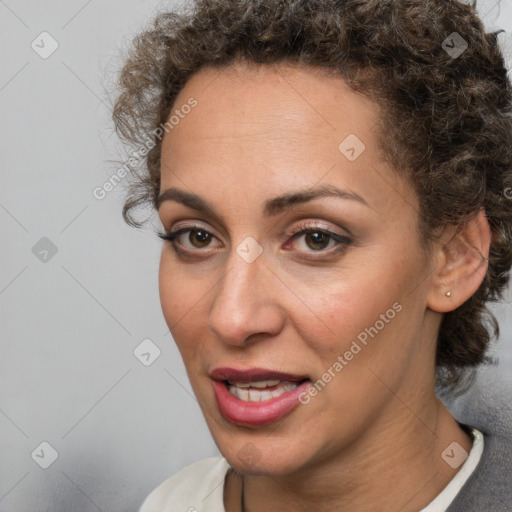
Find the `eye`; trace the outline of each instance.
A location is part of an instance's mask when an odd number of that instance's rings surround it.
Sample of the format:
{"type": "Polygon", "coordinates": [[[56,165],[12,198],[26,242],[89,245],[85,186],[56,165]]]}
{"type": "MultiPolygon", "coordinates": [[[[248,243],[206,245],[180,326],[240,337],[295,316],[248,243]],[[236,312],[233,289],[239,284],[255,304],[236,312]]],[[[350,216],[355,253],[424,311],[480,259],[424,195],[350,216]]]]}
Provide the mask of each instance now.
{"type": "MultiPolygon", "coordinates": [[[[305,249],[298,251],[307,253],[318,252],[329,254],[343,252],[352,241],[348,237],[324,228],[320,229],[317,225],[303,224],[293,230],[290,235],[290,240],[286,242],[285,249],[289,249],[292,242],[304,236],[305,249]],[[330,246],[336,250],[331,251],[325,250],[330,246]]],[[[171,242],[173,248],[177,253],[186,254],[197,253],[199,249],[204,249],[211,246],[211,241],[217,238],[201,226],[189,226],[167,233],[158,233],[157,235],[162,239],[171,242]],[[188,233],[188,237],[184,237],[185,233],[188,233]]]]}
{"type": "MultiPolygon", "coordinates": [[[[344,251],[351,242],[351,239],[346,236],[340,234],[324,228],[322,229],[316,225],[302,224],[293,230],[291,234],[291,240],[303,238],[306,249],[310,249],[310,252],[337,253],[340,251],[344,251]],[[329,247],[329,243],[331,250],[333,247],[339,249],[334,251],[325,251],[329,247]]],[[[285,245],[290,246],[289,242],[285,245]]]]}
{"type": "Polygon", "coordinates": [[[201,226],[192,226],[188,227],[185,227],[169,233],[158,233],[158,236],[162,239],[171,242],[175,250],[179,251],[176,245],[176,239],[178,244],[188,250],[201,249],[207,247],[215,237],[201,226]],[[183,236],[185,233],[189,233],[188,237],[184,237],[190,243],[190,247],[183,243],[183,236]]]}

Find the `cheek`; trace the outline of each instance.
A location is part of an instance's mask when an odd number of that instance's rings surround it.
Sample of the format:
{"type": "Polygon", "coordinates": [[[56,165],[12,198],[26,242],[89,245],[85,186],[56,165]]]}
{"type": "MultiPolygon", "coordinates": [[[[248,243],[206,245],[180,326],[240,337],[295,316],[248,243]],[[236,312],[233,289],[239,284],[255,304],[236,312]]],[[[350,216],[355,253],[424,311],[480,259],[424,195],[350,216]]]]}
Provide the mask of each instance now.
{"type": "MultiPolygon", "coordinates": [[[[352,267],[341,276],[334,277],[316,286],[311,282],[295,283],[303,288],[297,294],[308,298],[307,303],[309,307],[306,315],[303,308],[295,310],[295,321],[302,338],[308,346],[312,360],[318,360],[317,371],[324,372],[339,363],[333,370],[339,376],[330,391],[346,386],[369,390],[378,383],[369,368],[393,383],[397,377],[410,363],[418,330],[422,322],[421,299],[410,294],[420,279],[419,255],[392,255],[388,247],[388,252],[377,251],[366,261],[352,267]]],[[[363,399],[365,395],[356,393],[357,400],[363,399]]],[[[344,397],[343,404],[349,398],[344,397]]]]}
{"type": "Polygon", "coordinates": [[[331,359],[349,349],[351,342],[377,322],[380,328],[380,315],[390,311],[387,317],[395,316],[395,311],[392,307],[394,303],[400,300],[402,285],[392,277],[375,269],[373,273],[354,270],[341,278],[334,278],[315,290],[310,283],[296,283],[301,288],[296,295],[307,297],[307,309],[300,307],[295,310],[295,320],[300,326],[299,330],[315,352],[322,355],[322,360],[326,357],[331,359]]]}
{"type": "Polygon", "coordinates": [[[164,249],[161,257],[159,271],[159,293],[162,312],[166,321],[166,322],[170,329],[176,322],[179,317],[179,310],[183,305],[184,302],[178,300],[177,290],[183,288],[180,284],[179,273],[173,273],[172,268],[164,254],[165,249],[164,249]]]}
{"type": "Polygon", "coordinates": [[[183,277],[183,272],[178,271],[172,260],[163,254],[160,262],[159,277],[159,293],[162,313],[173,338],[184,360],[185,366],[194,356],[194,350],[197,345],[197,341],[201,339],[202,323],[193,319],[200,315],[206,299],[204,285],[200,280],[194,281],[183,277]]]}

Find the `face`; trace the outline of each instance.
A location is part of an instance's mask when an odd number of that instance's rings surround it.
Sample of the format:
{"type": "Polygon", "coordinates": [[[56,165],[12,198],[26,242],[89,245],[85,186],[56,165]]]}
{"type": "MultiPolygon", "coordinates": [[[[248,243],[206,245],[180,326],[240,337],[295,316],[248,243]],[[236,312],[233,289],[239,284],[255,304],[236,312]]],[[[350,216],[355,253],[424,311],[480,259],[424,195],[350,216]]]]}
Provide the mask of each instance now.
{"type": "Polygon", "coordinates": [[[194,75],[180,92],[173,111],[188,103],[197,102],[163,138],[160,218],[164,231],[177,235],[162,248],[159,283],[163,314],[181,354],[193,388],[219,450],[236,469],[253,474],[289,474],[342,455],[364,437],[393,423],[400,416],[394,394],[416,400],[423,385],[432,383],[434,351],[426,315],[429,263],[418,236],[418,202],[411,187],[392,170],[379,147],[379,105],[350,90],[341,78],[324,76],[310,68],[288,65],[255,67],[241,64],[220,70],[204,69],[194,75]]]}

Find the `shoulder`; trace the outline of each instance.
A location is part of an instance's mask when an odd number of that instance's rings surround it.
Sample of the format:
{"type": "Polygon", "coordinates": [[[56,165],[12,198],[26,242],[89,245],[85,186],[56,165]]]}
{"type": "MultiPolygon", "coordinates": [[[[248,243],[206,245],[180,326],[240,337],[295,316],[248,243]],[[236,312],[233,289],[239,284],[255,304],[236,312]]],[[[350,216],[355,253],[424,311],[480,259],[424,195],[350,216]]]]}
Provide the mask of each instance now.
{"type": "Polygon", "coordinates": [[[463,423],[479,430],[484,435],[484,450],[479,464],[449,509],[450,512],[465,512],[469,510],[477,512],[503,512],[509,509],[512,499],[512,480],[509,476],[512,472],[512,407],[509,399],[512,394],[512,387],[510,381],[495,373],[488,372],[480,374],[475,386],[452,408],[456,418],[463,423]]]}
{"type": "Polygon", "coordinates": [[[469,510],[477,512],[504,512],[510,510],[509,506],[512,501],[512,483],[510,476],[512,469],[512,442],[510,437],[499,434],[494,434],[487,432],[484,436],[484,450],[480,462],[448,510],[452,512],[465,512],[469,510]]]}
{"type": "Polygon", "coordinates": [[[210,510],[219,512],[223,510],[223,484],[226,473],[230,467],[228,462],[221,456],[202,459],[187,466],[163,482],[149,494],[138,512],[172,512],[179,510],[194,512],[206,512],[210,510]]]}

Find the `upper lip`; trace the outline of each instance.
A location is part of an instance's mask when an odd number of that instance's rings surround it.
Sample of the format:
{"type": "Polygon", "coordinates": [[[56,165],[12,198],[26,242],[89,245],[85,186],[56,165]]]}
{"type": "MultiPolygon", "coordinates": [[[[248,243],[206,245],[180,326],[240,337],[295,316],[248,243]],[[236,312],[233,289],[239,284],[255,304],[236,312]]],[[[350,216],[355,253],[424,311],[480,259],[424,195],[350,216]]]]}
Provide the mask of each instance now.
{"type": "Polygon", "coordinates": [[[270,380],[291,381],[301,381],[309,378],[307,375],[293,374],[261,368],[256,368],[240,369],[229,367],[217,367],[210,373],[210,377],[215,380],[222,381],[249,382],[270,380]]]}

